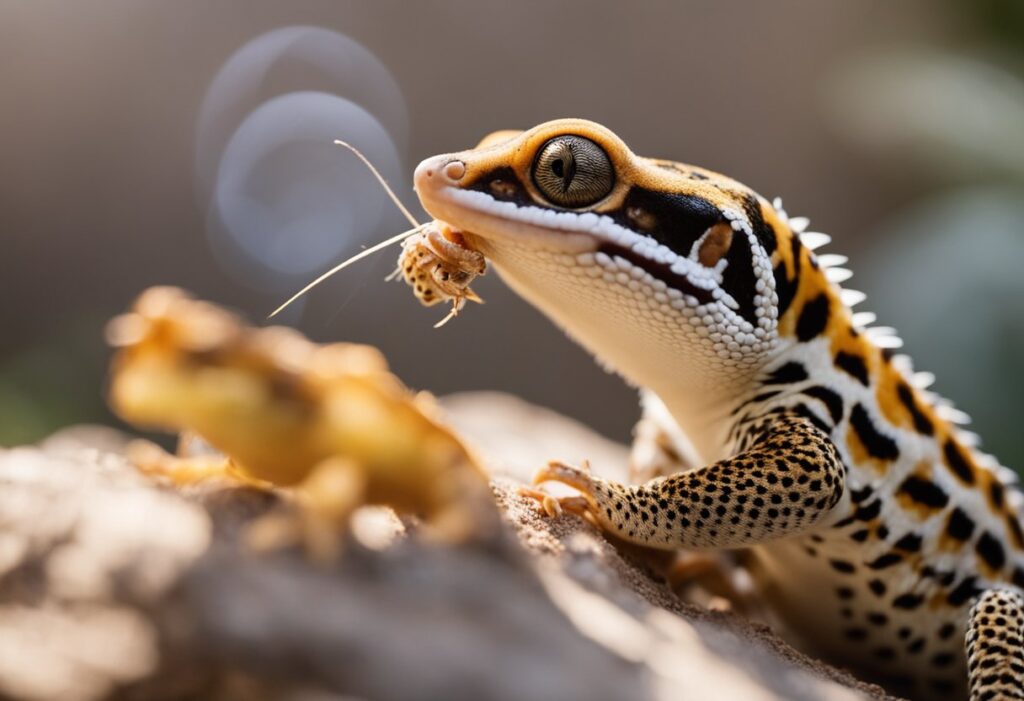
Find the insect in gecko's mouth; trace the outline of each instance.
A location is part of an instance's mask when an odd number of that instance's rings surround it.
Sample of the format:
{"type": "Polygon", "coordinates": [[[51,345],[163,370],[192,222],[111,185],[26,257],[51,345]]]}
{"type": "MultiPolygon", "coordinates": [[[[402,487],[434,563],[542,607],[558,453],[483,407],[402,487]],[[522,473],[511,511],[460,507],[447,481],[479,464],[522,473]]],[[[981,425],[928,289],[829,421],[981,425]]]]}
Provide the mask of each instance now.
{"type": "Polygon", "coordinates": [[[562,211],[500,200],[484,192],[456,187],[437,182],[422,172],[423,165],[416,173],[416,189],[422,203],[429,213],[464,234],[469,243],[500,265],[503,247],[534,248],[539,251],[572,255],[582,265],[599,265],[609,271],[635,269],[645,272],[671,289],[693,297],[696,304],[706,304],[721,298],[721,265],[707,266],[701,262],[699,245],[687,256],[683,256],[648,237],[625,228],[607,216],[591,212],[562,211]]]}

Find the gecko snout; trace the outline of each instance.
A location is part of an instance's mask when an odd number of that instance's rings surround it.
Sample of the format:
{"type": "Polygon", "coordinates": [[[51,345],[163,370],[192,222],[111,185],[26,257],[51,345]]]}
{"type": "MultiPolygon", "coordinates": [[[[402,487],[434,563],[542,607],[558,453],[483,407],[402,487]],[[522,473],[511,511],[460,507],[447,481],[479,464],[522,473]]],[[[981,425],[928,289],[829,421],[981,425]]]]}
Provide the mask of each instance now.
{"type": "Polygon", "coordinates": [[[414,183],[417,190],[427,187],[455,186],[465,175],[467,171],[465,162],[446,156],[427,158],[419,164],[414,173],[414,183]]]}

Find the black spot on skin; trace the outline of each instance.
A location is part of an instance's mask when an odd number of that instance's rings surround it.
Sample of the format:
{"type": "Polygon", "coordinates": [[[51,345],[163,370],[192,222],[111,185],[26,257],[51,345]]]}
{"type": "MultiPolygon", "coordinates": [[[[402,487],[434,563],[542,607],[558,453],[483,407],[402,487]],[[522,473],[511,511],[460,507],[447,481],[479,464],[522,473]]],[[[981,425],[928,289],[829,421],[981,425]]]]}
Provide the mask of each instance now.
{"type": "Polygon", "coordinates": [[[854,592],[851,588],[847,587],[839,587],[836,591],[838,597],[842,600],[848,600],[854,598],[854,592]]]}
{"type": "Polygon", "coordinates": [[[867,615],[867,620],[872,624],[878,626],[885,626],[888,622],[888,617],[886,614],[879,612],[872,612],[867,615]]]}
{"type": "Polygon", "coordinates": [[[922,595],[911,593],[905,593],[895,598],[892,603],[894,607],[902,609],[911,610],[920,606],[924,599],[922,595]]]}
{"type": "Polygon", "coordinates": [[[762,384],[792,384],[809,379],[805,366],[797,362],[787,362],[770,373],[768,377],[762,384]]]}
{"type": "Polygon", "coordinates": [[[745,212],[751,223],[753,233],[769,256],[775,251],[778,245],[778,237],[772,226],[764,218],[760,201],[758,197],[749,192],[733,193],[742,196],[745,212]]]}
{"type": "Polygon", "coordinates": [[[802,394],[820,400],[826,407],[834,424],[838,423],[841,419],[843,414],[843,403],[841,397],[835,392],[823,386],[813,386],[802,391],[802,394]]]}
{"type": "Polygon", "coordinates": [[[874,653],[877,658],[884,660],[888,660],[892,659],[895,655],[895,651],[891,647],[883,646],[874,650],[874,653]]]}
{"type": "Polygon", "coordinates": [[[931,481],[911,475],[899,487],[897,491],[906,495],[916,502],[934,509],[940,509],[946,506],[949,500],[948,495],[939,487],[931,481]]]}
{"type": "Polygon", "coordinates": [[[835,523],[832,527],[836,529],[840,529],[845,527],[853,523],[855,519],[854,515],[850,515],[835,523]]]}
{"type": "Polygon", "coordinates": [[[1007,514],[1005,518],[1007,526],[1010,531],[1014,541],[1014,544],[1020,549],[1024,549],[1024,532],[1018,519],[1014,514],[1007,514]]]}
{"type": "Polygon", "coordinates": [[[869,504],[859,507],[853,516],[858,520],[865,521],[869,521],[877,517],[880,512],[882,503],[882,499],[876,499],[869,504]]]}
{"type": "Polygon", "coordinates": [[[896,542],[893,547],[902,550],[909,552],[916,552],[920,550],[922,542],[921,536],[912,533],[908,533],[896,542]]]}
{"type": "Polygon", "coordinates": [[[778,314],[780,318],[785,314],[794,299],[800,278],[801,258],[801,247],[798,236],[794,234],[791,238],[791,247],[794,266],[794,274],[792,278],[787,277],[785,263],[780,261],[773,270],[776,292],[778,299],[778,314]]]}
{"type": "Polygon", "coordinates": [[[993,506],[997,509],[1002,509],[1004,502],[1004,490],[1003,486],[1000,482],[993,480],[989,486],[989,493],[993,506]]]}
{"type": "Polygon", "coordinates": [[[830,313],[830,301],[828,296],[823,293],[817,297],[806,302],[800,313],[796,327],[797,338],[802,342],[808,341],[820,335],[826,328],[830,313]]]}
{"type": "Polygon", "coordinates": [[[899,456],[899,450],[895,441],[891,438],[879,432],[868,414],[867,410],[859,403],[853,406],[850,417],[850,424],[869,454],[873,457],[882,460],[896,460],[899,456]]]}
{"type": "Polygon", "coordinates": [[[781,390],[769,390],[756,395],[750,399],[750,403],[760,403],[777,396],[781,393],[781,390]]]}
{"type": "Polygon", "coordinates": [[[873,494],[873,490],[870,486],[866,486],[859,490],[855,489],[851,489],[850,493],[852,501],[855,503],[860,503],[864,501],[873,494]]]}
{"type": "Polygon", "coordinates": [[[947,600],[950,605],[957,606],[962,605],[982,591],[976,585],[976,578],[973,576],[968,576],[961,581],[948,595],[947,600]]]}
{"type": "Polygon", "coordinates": [[[863,386],[869,386],[870,381],[866,364],[863,358],[857,355],[841,351],[836,354],[834,362],[837,367],[849,374],[859,381],[863,386]]]}
{"type": "Polygon", "coordinates": [[[1005,552],[1003,547],[996,538],[991,535],[988,531],[984,531],[980,537],[975,548],[977,553],[988,566],[995,570],[1000,570],[1005,563],[1005,552]]]}
{"type": "Polygon", "coordinates": [[[863,628],[851,628],[844,631],[844,634],[847,639],[854,641],[861,641],[866,639],[868,635],[868,631],[863,628]]]}
{"type": "Polygon", "coordinates": [[[956,626],[951,623],[945,623],[938,631],[938,635],[941,639],[945,640],[950,638],[954,634],[956,630],[956,626]]]}
{"type": "Polygon", "coordinates": [[[877,596],[883,596],[886,592],[886,585],[882,580],[878,579],[872,579],[868,585],[872,592],[877,596]]]}
{"type": "Polygon", "coordinates": [[[930,418],[921,411],[917,404],[912,390],[906,383],[900,382],[897,387],[897,393],[900,400],[911,415],[915,428],[921,434],[930,436],[934,434],[934,427],[930,418]]]}
{"type": "Polygon", "coordinates": [[[967,459],[964,455],[959,446],[951,439],[947,439],[943,447],[944,454],[948,465],[957,477],[966,484],[973,484],[975,479],[973,471],[967,459]]]}
{"type": "Polygon", "coordinates": [[[792,408],[792,411],[807,419],[817,428],[823,433],[828,434],[831,432],[831,427],[825,424],[817,414],[804,404],[798,404],[792,408]]]}
{"type": "Polygon", "coordinates": [[[976,524],[958,507],[951,512],[946,525],[946,532],[949,537],[959,541],[966,541],[973,533],[976,524]]]}
{"type": "Polygon", "coordinates": [[[829,564],[838,572],[847,574],[852,573],[856,570],[854,564],[842,560],[834,559],[829,561],[829,564]]]}
{"type": "Polygon", "coordinates": [[[902,556],[895,553],[887,553],[875,559],[867,565],[870,568],[876,570],[884,569],[902,561],[902,556]]]}

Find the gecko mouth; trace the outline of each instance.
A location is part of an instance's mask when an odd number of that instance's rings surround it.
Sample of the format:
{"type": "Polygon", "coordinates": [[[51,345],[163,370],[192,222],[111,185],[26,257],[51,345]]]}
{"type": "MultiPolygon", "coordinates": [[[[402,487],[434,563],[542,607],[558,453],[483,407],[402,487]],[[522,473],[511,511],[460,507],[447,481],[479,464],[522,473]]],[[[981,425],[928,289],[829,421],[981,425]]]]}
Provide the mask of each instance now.
{"type": "Polygon", "coordinates": [[[609,217],[591,212],[582,213],[562,211],[498,200],[483,192],[443,186],[417,189],[424,207],[434,216],[475,239],[482,239],[491,253],[500,253],[503,242],[551,252],[593,256],[593,262],[611,270],[637,268],[664,284],[666,288],[690,297],[692,304],[708,304],[715,301],[733,302],[719,287],[718,272],[704,266],[692,257],[681,255],[652,239],[620,226],[609,217]]]}

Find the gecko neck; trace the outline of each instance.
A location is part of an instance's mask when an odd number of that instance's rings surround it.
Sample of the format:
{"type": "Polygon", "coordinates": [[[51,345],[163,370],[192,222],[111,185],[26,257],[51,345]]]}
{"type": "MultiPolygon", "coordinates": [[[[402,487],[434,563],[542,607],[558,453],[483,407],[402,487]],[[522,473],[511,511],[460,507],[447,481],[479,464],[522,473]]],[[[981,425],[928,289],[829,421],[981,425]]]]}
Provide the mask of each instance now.
{"type": "Polygon", "coordinates": [[[591,280],[573,280],[562,271],[552,275],[539,270],[536,259],[524,260],[504,246],[499,249],[489,246],[486,252],[504,281],[518,294],[549,317],[574,340],[589,351],[603,367],[620,375],[633,386],[650,390],[660,397],[677,423],[684,429],[703,459],[714,460],[723,456],[727,448],[730,412],[739,397],[751,386],[756,370],[735,371],[727,377],[710,373],[699,361],[705,349],[697,347],[702,342],[684,333],[677,338],[658,337],[651,335],[643,317],[630,308],[603,305],[581,293],[591,280]]]}

